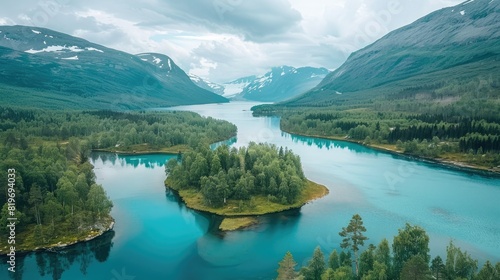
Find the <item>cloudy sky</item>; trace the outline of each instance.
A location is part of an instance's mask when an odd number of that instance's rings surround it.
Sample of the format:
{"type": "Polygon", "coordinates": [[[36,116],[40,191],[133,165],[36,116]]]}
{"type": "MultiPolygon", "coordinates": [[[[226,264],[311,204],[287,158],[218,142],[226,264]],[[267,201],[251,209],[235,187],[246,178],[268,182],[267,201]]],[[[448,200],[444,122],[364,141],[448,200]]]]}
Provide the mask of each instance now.
{"type": "Polygon", "coordinates": [[[77,36],[102,45],[132,53],[157,52],[168,55],[184,70],[219,83],[250,75],[266,73],[273,66],[288,65],[296,67],[307,66],[323,67],[333,70],[342,64],[350,53],[376,40],[390,31],[410,23],[434,10],[458,4],[464,0],[243,0],[126,0],[116,1],[94,0],[79,1],[75,0],[24,0],[20,1],[5,1],[0,10],[0,26],[17,24],[44,27],[77,36]]]}

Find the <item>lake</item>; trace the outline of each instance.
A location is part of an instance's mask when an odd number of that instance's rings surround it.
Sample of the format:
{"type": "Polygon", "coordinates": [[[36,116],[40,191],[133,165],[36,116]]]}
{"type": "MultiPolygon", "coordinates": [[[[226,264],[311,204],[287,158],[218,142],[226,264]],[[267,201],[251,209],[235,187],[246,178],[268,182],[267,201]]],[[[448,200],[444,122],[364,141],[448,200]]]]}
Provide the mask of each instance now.
{"type": "MultiPolygon", "coordinates": [[[[174,194],[166,190],[163,184],[165,178],[164,163],[171,157],[166,155],[124,156],[102,153],[93,153],[91,160],[94,165],[98,183],[103,185],[114,204],[112,215],[116,220],[115,230],[95,240],[53,253],[45,252],[27,255],[21,262],[23,279],[104,279],[184,279],[188,280],[257,279],[273,279],[276,275],[277,264],[289,249],[300,266],[306,264],[316,246],[320,246],[325,255],[338,248],[341,239],[338,233],[349,221],[353,214],[360,213],[367,229],[368,243],[376,244],[385,237],[391,242],[393,237],[406,222],[422,226],[431,238],[431,253],[433,257],[438,254],[445,259],[445,250],[450,239],[482,262],[486,260],[500,261],[500,209],[498,202],[500,195],[500,179],[417,161],[367,148],[358,144],[296,136],[279,131],[279,118],[271,117],[253,118],[250,109],[253,103],[238,102],[234,103],[176,107],[175,110],[189,110],[205,116],[228,120],[238,126],[238,136],[230,142],[236,148],[252,142],[265,142],[287,147],[300,155],[306,177],[330,188],[330,194],[297,210],[261,217],[259,225],[250,229],[222,234],[216,228],[221,218],[187,209],[174,194]]],[[[7,279],[6,266],[1,265],[0,279],[7,279]]]]}

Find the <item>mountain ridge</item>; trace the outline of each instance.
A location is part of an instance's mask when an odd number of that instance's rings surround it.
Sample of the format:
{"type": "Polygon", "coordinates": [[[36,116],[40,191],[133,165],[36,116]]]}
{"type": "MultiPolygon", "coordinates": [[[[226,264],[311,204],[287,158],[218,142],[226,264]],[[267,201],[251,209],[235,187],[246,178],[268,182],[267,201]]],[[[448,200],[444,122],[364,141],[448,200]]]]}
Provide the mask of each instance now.
{"type": "MultiPolygon", "coordinates": [[[[170,74],[150,61],[145,61],[138,56],[109,48],[66,34],[44,28],[24,26],[0,26],[0,74],[0,85],[5,91],[1,97],[4,104],[17,105],[17,102],[8,96],[7,90],[21,94],[36,94],[43,99],[40,91],[49,94],[43,105],[50,106],[51,99],[58,99],[62,108],[67,96],[72,96],[88,108],[140,109],[144,108],[196,104],[229,102],[225,98],[197,87],[181,69],[167,56],[162,57],[170,62],[170,74]]],[[[25,97],[16,95],[15,98],[27,99],[25,97]]]]}
{"type": "MultiPolygon", "coordinates": [[[[328,75],[312,90],[286,103],[290,105],[310,105],[318,102],[314,100],[328,101],[323,104],[331,104],[335,98],[345,99],[346,93],[363,92],[379,88],[382,93],[384,86],[394,93],[405,89],[396,83],[403,84],[407,87],[415,86],[410,80],[428,76],[432,73],[440,73],[449,72],[448,78],[432,81],[432,77],[427,77],[425,81],[420,79],[421,83],[446,83],[450,80],[462,79],[462,72],[466,70],[467,66],[476,63],[487,64],[494,69],[498,69],[500,34],[500,7],[498,0],[476,0],[467,1],[455,6],[438,10],[423,17],[410,24],[389,33],[370,45],[351,54],[343,65],[328,75]],[[338,97],[336,93],[344,93],[343,97],[338,97]]],[[[481,71],[469,73],[469,79],[485,74],[481,71]]]]}

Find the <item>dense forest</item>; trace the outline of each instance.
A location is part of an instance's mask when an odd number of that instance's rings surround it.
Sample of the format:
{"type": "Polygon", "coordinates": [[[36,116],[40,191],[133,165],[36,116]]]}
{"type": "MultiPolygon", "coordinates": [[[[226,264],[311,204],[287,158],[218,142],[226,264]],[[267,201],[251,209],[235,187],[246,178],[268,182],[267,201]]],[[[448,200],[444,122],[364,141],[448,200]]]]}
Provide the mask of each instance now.
{"type": "MultiPolygon", "coordinates": [[[[0,184],[0,205],[2,205],[2,217],[8,217],[10,213],[8,202],[14,202],[15,208],[17,242],[20,246],[16,249],[31,249],[60,242],[65,243],[87,237],[92,230],[103,230],[110,224],[112,219],[109,215],[112,205],[102,186],[96,184],[93,168],[88,159],[92,149],[134,149],[144,144],[149,149],[174,148],[206,146],[210,143],[229,138],[236,134],[236,127],[228,122],[201,117],[193,113],[176,112],[160,113],[149,112],[125,113],[106,111],[51,111],[4,108],[0,108],[0,180],[5,183],[0,184]],[[10,196],[9,188],[15,191],[15,201],[9,201],[10,196]]],[[[8,234],[6,224],[8,219],[2,219],[0,231],[2,235],[8,234]]],[[[0,247],[4,246],[7,238],[1,238],[0,247]]]]}
{"type": "Polygon", "coordinates": [[[378,145],[401,151],[407,154],[432,158],[447,158],[492,168],[500,166],[500,118],[497,113],[491,114],[486,105],[483,111],[475,110],[473,115],[463,111],[458,111],[455,106],[442,107],[438,110],[431,110],[428,106],[420,105],[425,108],[414,109],[426,113],[415,113],[411,110],[402,109],[394,110],[374,110],[375,105],[370,107],[354,108],[341,106],[326,108],[283,108],[266,106],[253,109],[256,114],[278,114],[282,116],[281,127],[286,132],[324,137],[330,137],[363,143],[369,145],[378,145]]]}
{"type": "Polygon", "coordinates": [[[200,148],[195,151],[191,151],[184,154],[181,160],[173,158],[165,166],[168,177],[168,183],[183,188],[192,188],[202,193],[205,204],[211,207],[222,207],[229,200],[247,201],[256,196],[264,196],[270,201],[285,204],[291,204],[295,202],[306,184],[306,179],[303,173],[300,158],[290,150],[277,147],[273,145],[250,143],[247,148],[243,147],[239,149],[221,146],[213,151],[207,148],[200,148]]]}
{"type": "Polygon", "coordinates": [[[356,214],[352,218],[347,227],[342,228],[339,234],[342,239],[340,244],[341,252],[333,250],[326,261],[324,254],[319,246],[314,251],[312,256],[306,265],[296,270],[297,265],[291,253],[287,252],[284,257],[279,263],[277,280],[353,280],[357,279],[368,280],[408,279],[423,280],[431,279],[454,280],[462,279],[491,280],[500,279],[500,263],[493,264],[488,261],[479,270],[477,261],[467,252],[458,247],[451,240],[446,249],[446,259],[438,255],[431,259],[429,244],[430,238],[422,227],[407,224],[399,230],[392,243],[392,251],[387,239],[383,239],[377,246],[369,244],[364,251],[360,251],[368,239],[365,235],[366,229],[360,216],[356,214]]]}

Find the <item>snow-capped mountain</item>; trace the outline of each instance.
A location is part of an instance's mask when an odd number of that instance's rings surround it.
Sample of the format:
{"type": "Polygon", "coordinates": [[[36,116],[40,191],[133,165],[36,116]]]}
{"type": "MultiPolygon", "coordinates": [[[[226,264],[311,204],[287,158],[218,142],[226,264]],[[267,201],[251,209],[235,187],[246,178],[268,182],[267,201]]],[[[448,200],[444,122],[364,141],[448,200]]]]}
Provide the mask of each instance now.
{"type": "Polygon", "coordinates": [[[208,81],[200,77],[193,74],[188,74],[188,75],[192,82],[196,84],[199,87],[204,89],[215,93],[219,95],[224,95],[224,86],[219,84],[208,81]]]}
{"type": "Polygon", "coordinates": [[[330,72],[324,68],[303,67],[297,68],[286,66],[272,68],[270,72],[256,78],[245,86],[239,96],[245,99],[250,100],[268,102],[278,102],[292,98],[313,88],[330,72]]]}
{"type": "Polygon", "coordinates": [[[240,95],[247,86],[254,81],[257,77],[255,76],[248,76],[246,77],[240,78],[236,80],[229,82],[223,84],[224,88],[224,93],[223,95],[228,98],[233,98],[240,95]]]}
{"type": "MultiPolygon", "coordinates": [[[[139,108],[191,104],[227,102],[227,99],[197,87],[182,70],[167,56],[159,54],[148,54],[134,55],[112,49],[75,37],[44,28],[23,26],[0,26],[0,85],[0,89],[9,87],[9,92],[28,95],[36,95],[36,100],[48,104],[56,99],[64,105],[103,108],[139,108]]],[[[2,104],[8,104],[17,99],[22,99],[22,95],[15,97],[2,94],[2,104]]]]}

